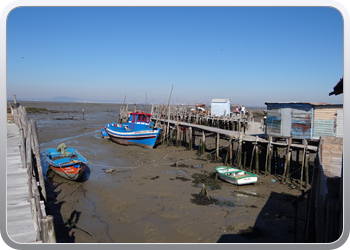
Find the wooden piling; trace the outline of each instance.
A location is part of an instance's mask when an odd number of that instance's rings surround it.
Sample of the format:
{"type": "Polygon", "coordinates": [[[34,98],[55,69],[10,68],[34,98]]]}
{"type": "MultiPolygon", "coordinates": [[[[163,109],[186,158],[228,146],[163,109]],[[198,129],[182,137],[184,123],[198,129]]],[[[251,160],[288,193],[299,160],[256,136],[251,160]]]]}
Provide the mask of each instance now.
{"type": "Polygon", "coordinates": [[[284,168],[283,178],[282,179],[284,184],[286,180],[287,179],[289,178],[290,164],[291,148],[292,138],[287,138],[287,141],[288,145],[286,151],[285,161],[284,168]]]}
{"type": "Polygon", "coordinates": [[[202,141],[201,150],[201,154],[204,154],[205,153],[206,145],[205,133],[203,129],[202,132],[202,141]]]}
{"type": "MultiPolygon", "coordinates": [[[[31,147],[31,140],[29,139],[27,140],[26,141],[26,164],[28,179],[28,187],[29,185],[28,192],[29,200],[33,197],[32,192],[32,159],[31,154],[32,156],[31,147]]],[[[30,138],[31,134],[31,125],[29,122],[27,125],[27,131],[29,132],[26,134],[30,136],[27,138],[30,138]]]]}
{"type": "Polygon", "coordinates": [[[220,139],[220,135],[221,134],[217,133],[216,140],[216,160],[219,156],[219,152],[220,142],[219,143],[220,139]]]}
{"type": "Polygon", "coordinates": [[[238,146],[236,158],[237,159],[236,164],[237,168],[240,168],[241,167],[242,151],[242,133],[239,134],[238,146]]]}
{"type": "MultiPolygon", "coordinates": [[[[245,149],[244,153],[243,162],[243,169],[246,169],[246,162],[247,156],[247,152],[245,149]]],[[[242,147],[243,149],[243,144],[242,147]]]]}
{"type": "Polygon", "coordinates": [[[309,181],[309,150],[306,150],[305,161],[305,188],[308,189],[309,181]]]}
{"type": "Polygon", "coordinates": [[[192,127],[189,127],[189,145],[188,143],[189,150],[191,150],[192,152],[193,146],[193,140],[192,127]]]}
{"type": "Polygon", "coordinates": [[[258,141],[258,136],[256,136],[255,147],[255,173],[258,174],[259,172],[259,155],[258,144],[257,139],[258,141]]]}
{"type": "Polygon", "coordinates": [[[229,145],[230,162],[231,167],[233,163],[233,143],[232,138],[229,145]]]}
{"type": "Polygon", "coordinates": [[[303,178],[304,166],[305,156],[307,144],[307,140],[305,139],[303,139],[303,144],[304,146],[302,156],[301,165],[302,163],[301,167],[300,182],[300,189],[302,189],[303,178]]]}
{"type": "Polygon", "coordinates": [[[41,221],[42,235],[41,234],[42,242],[45,243],[56,243],[56,237],[54,228],[53,217],[52,215],[48,215],[44,217],[43,217],[41,221]]]}
{"type": "Polygon", "coordinates": [[[224,163],[223,161],[224,166],[227,166],[228,157],[229,153],[229,147],[227,147],[226,154],[225,153],[224,163]]]}
{"type": "Polygon", "coordinates": [[[180,141],[179,137],[180,139],[180,129],[178,124],[176,127],[177,132],[176,135],[176,144],[175,142],[176,147],[179,147],[180,141]]]}
{"type": "Polygon", "coordinates": [[[270,136],[269,139],[269,143],[267,144],[266,153],[265,170],[265,176],[269,175],[268,174],[271,170],[271,150],[272,140],[272,136],[270,136]]]}
{"type": "Polygon", "coordinates": [[[43,171],[41,163],[40,154],[40,147],[38,141],[37,129],[36,125],[36,121],[35,119],[31,119],[31,125],[32,131],[33,137],[32,135],[33,140],[32,149],[35,155],[37,170],[38,168],[39,181],[41,189],[41,192],[45,201],[47,201],[46,197],[46,193],[45,182],[43,175],[43,171]]]}
{"type": "Polygon", "coordinates": [[[249,170],[250,171],[252,171],[253,157],[254,159],[255,149],[256,149],[253,141],[252,143],[252,152],[250,161],[249,170]]]}

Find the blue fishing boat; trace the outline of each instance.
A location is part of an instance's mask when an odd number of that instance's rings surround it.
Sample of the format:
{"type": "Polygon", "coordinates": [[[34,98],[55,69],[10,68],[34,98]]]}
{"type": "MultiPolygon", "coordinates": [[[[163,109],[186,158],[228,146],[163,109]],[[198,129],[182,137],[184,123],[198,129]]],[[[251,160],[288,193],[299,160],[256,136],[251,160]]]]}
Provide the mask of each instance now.
{"type": "Polygon", "coordinates": [[[51,148],[46,149],[46,157],[50,168],[57,174],[64,178],[71,180],[78,180],[84,173],[85,169],[87,165],[87,160],[78,152],[73,148],[66,148],[65,144],[63,143],[59,145],[57,149],[51,148]]]}
{"type": "MultiPolygon", "coordinates": [[[[130,114],[128,122],[120,124],[121,123],[113,123],[115,122],[105,124],[104,130],[105,130],[111,140],[116,143],[123,145],[135,145],[150,149],[154,147],[156,141],[161,130],[160,128],[155,128],[153,122],[151,122],[151,114],[142,112],[135,112],[130,114]]],[[[101,131],[101,132],[103,136],[103,132],[101,131]]]]}

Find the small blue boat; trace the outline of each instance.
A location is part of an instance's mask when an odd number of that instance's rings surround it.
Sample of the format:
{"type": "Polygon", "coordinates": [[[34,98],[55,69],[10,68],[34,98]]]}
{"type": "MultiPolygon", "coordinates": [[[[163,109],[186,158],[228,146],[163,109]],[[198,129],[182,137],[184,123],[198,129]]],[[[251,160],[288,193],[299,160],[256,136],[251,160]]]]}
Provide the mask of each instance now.
{"type": "MultiPolygon", "coordinates": [[[[104,130],[105,130],[111,140],[116,143],[123,145],[135,145],[150,149],[154,147],[156,141],[161,130],[160,128],[155,128],[153,122],[151,122],[151,114],[146,113],[142,112],[135,112],[130,114],[128,122],[120,124],[115,122],[105,124],[104,130]]],[[[103,136],[103,132],[101,131],[101,132],[103,136]]]]}
{"type": "Polygon", "coordinates": [[[65,148],[65,146],[62,142],[57,149],[51,148],[46,149],[46,157],[50,168],[57,174],[64,178],[71,180],[78,180],[84,173],[85,169],[87,165],[87,160],[73,148],[65,148]],[[60,150],[62,148],[65,150],[60,150]]]}
{"type": "Polygon", "coordinates": [[[102,128],[101,131],[102,138],[109,138],[109,136],[104,128],[102,128]]]}

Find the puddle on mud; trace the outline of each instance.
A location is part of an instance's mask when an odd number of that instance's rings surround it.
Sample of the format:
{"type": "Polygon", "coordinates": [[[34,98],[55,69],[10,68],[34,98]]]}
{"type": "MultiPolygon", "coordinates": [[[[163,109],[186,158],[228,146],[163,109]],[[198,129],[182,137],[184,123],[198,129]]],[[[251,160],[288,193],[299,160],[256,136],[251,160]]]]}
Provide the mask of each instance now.
{"type": "Polygon", "coordinates": [[[176,177],[175,179],[171,178],[168,179],[172,180],[176,180],[184,181],[188,181],[192,180],[184,177],[176,177]]]}
{"type": "Polygon", "coordinates": [[[173,174],[177,173],[184,174],[186,173],[186,171],[180,170],[176,171],[163,171],[163,173],[168,174],[173,174]]]}
{"type": "Polygon", "coordinates": [[[182,164],[176,163],[173,164],[169,166],[171,167],[186,168],[196,168],[198,169],[203,167],[203,164],[200,164],[197,166],[186,164],[180,163],[182,164]]]}

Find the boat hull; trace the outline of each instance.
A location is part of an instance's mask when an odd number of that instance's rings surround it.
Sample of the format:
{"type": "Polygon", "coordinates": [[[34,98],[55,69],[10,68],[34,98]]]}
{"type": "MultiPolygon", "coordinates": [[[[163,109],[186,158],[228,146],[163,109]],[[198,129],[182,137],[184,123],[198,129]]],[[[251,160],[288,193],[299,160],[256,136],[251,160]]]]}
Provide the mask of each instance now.
{"type": "Polygon", "coordinates": [[[102,127],[101,132],[102,138],[109,138],[109,136],[105,129],[103,128],[102,127]]]}
{"type": "Polygon", "coordinates": [[[109,137],[112,141],[121,145],[129,146],[130,145],[134,145],[139,146],[145,148],[152,149],[154,146],[160,131],[160,129],[145,130],[141,131],[121,132],[115,131],[111,129],[107,128],[105,129],[109,137]]]}
{"type": "Polygon", "coordinates": [[[80,179],[84,173],[86,166],[85,164],[81,164],[79,167],[71,166],[61,167],[57,167],[50,165],[50,169],[55,173],[60,176],[66,179],[75,181],[76,180],[80,179]]]}
{"type": "Polygon", "coordinates": [[[231,168],[225,167],[217,167],[216,170],[218,177],[224,181],[228,182],[235,185],[242,185],[253,184],[257,182],[258,180],[258,176],[249,172],[238,169],[231,168]]]}

